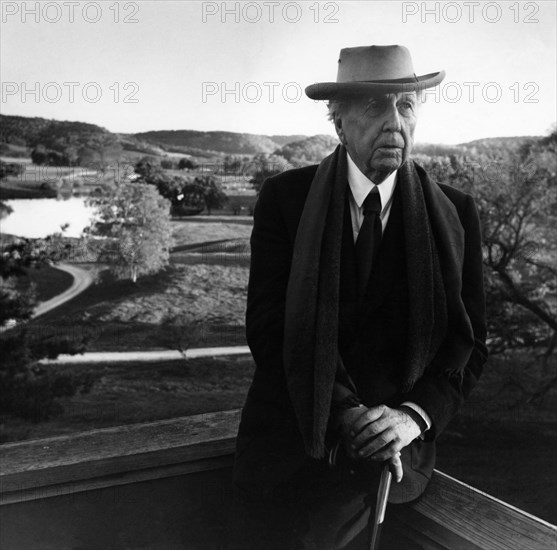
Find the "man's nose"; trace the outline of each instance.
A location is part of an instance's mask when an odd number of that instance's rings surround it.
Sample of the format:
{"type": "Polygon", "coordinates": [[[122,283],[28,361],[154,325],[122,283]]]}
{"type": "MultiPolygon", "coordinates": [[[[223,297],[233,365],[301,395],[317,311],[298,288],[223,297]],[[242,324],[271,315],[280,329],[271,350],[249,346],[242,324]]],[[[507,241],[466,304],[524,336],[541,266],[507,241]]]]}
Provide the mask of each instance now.
{"type": "Polygon", "coordinates": [[[396,104],[390,103],[384,113],[385,119],[383,126],[383,130],[391,132],[400,132],[402,128],[401,123],[400,115],[396,104]]]}

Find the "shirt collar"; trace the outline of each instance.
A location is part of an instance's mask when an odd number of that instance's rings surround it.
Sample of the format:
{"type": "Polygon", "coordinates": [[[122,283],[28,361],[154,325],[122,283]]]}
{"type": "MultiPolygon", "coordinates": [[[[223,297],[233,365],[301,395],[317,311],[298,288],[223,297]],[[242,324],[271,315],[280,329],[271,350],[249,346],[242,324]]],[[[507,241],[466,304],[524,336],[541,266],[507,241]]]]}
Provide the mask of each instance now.
{"type": "MultiPolygon", "coordinates": [[[[351,158],[347,151],[347,157],[348,171],[347,176],[349,185],[358,208],[361,208],[364,200],[375,184],[363,174],[351,158]]],[[[395,189],[397,171],[393,171],[382,183],[377,186],[380,196],[383,209],[389,202],[395,189]]]]}

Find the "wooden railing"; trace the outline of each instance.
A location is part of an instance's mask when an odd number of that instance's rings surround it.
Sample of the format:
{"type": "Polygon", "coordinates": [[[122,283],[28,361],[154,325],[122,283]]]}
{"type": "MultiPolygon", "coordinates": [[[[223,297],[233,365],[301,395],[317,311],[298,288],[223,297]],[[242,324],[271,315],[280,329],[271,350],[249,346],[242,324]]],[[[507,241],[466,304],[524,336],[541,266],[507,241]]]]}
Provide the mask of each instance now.
{"type": "MultiPolygon", "coordinates": [[[[124,548],[214,548],[228,503],[230,471],[240,411],[235,410],[91,431],[74,435],[2,445],[0,449],[1,464],[0,483],[0,547],[4,550],[78,548],[113,550],[124,548]]],[[[461,550],[477,549],[502,550],[553,550],[557,548],[557,527],[509,505],[436,470],[424,497],[415,506],[411,526],[442,548],[461,550]]]]}

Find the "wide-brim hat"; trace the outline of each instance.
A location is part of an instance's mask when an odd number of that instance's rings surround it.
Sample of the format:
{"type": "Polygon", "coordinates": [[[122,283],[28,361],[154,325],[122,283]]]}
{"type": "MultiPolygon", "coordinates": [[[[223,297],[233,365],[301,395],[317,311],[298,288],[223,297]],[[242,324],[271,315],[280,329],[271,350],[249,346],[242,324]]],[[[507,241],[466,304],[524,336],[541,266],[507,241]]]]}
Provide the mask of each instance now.
{"type": "Polygon", "coordinates": [[[380,93],[396,93],[416,91],[436,86],[445,78],[445,71],[440,71],[419,76],[415,74],[410,53],[406,47],[398,45],[372,46],[345,48],[341,50],[338,61],[337,81],[312,84],[305,88],[306,95],[312,99],[319,100],[335,99],[357,95],[380,93]]]}

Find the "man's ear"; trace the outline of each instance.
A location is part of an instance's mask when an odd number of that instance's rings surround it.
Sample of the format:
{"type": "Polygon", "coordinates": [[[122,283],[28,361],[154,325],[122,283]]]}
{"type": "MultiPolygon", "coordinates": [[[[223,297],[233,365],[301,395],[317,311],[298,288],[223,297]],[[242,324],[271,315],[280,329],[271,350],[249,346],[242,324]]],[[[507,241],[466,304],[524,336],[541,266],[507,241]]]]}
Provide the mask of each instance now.
{"type": "Polygon", "coordinates": [[[334,124],[337,135],[340,141],[343,145],[346,145],[345,140],[345,136],[344,131],[342,127],[342,119],[338,114],[334,114],[334,124]]]}

